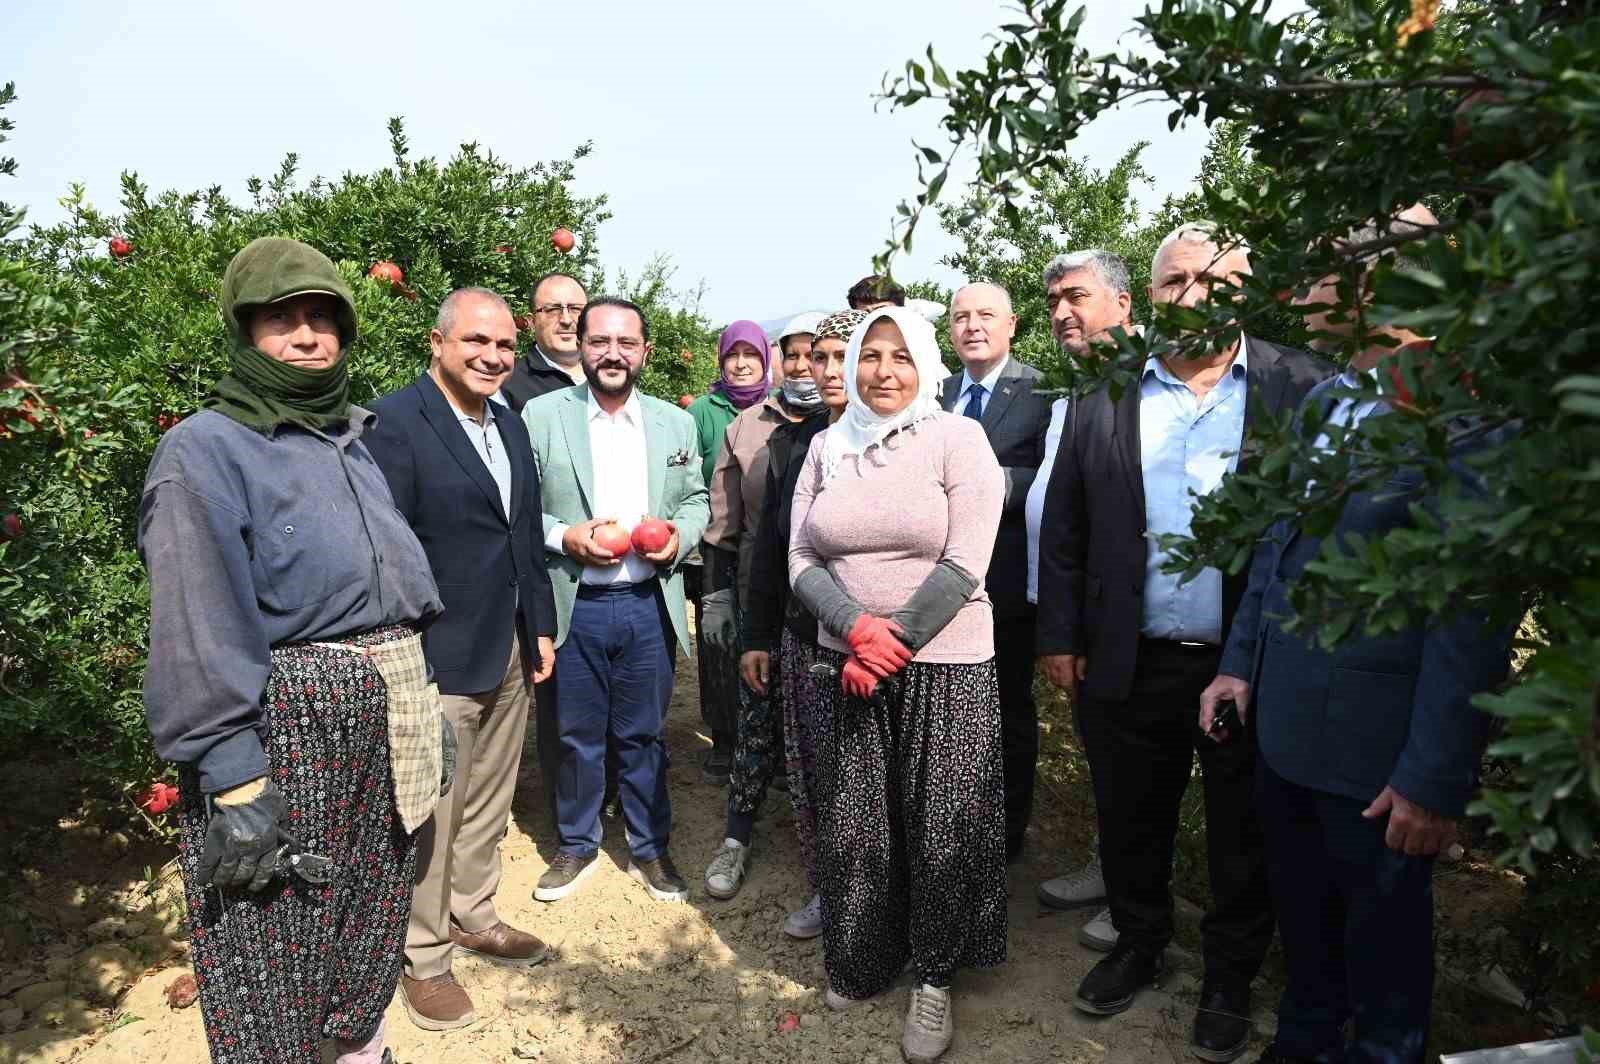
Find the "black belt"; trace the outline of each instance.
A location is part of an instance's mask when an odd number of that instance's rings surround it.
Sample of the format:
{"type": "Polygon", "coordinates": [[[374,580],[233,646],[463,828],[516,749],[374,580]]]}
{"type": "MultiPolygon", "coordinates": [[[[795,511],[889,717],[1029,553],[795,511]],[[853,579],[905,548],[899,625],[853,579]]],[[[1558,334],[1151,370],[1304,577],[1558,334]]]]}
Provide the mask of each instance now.
{"type": "Polygon", "coordinates": [[[613,583],[600,585],[580,583],[577,590],[578,597],[596,597],[625,594],[641,595],[654,593],[658,583],[657,579],[653,577],[642,581],[613,583]]]}
{"type": "Polygon", "coordinates": [[[1222,648],[1217,644],[1195,641],[1187,641],[1141,636],[1140,640],[1142,644],[1149,644],[1157,647],[1173,649],[1178,652],[1189,653],[1218,653],[1222,648]]]}

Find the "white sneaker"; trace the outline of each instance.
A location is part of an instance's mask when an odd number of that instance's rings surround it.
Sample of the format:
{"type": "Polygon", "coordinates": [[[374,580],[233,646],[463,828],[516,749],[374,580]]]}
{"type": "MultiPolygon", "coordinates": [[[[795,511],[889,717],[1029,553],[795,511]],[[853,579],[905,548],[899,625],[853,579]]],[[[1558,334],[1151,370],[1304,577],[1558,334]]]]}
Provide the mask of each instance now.
{"type": "Polygon", "coordinates": [[[914,1064],[930,1064],[941,1056],[950,1046],[954,1031],[950,991],[926,983],[912,989],[902,1040],[902,1050],[905,1060],[914,1064]]]}
{"type": "Polygon", "coordinates": [[[1041,883],[1037,890],[1037,897],[1042,904],[1050,908],[1063,910],[1072,909],[1103,902],[1107,894],[1098,854],[1079,871],[1041,883]]]}
{"type": "Polygon", "coordinates": [[[804,940],[820,936],[824,931],[820,894],[814,894],[805,906],[789,914],[783,926],[783,932],[790,937],[804,940]]]}
{"type": "Polygon", "coordinates": [[[738,893],[744,877],[749,847],[732,838],[726,838],[712,859],[706,871],[705,882],[707,893],[714,898],[723,900],[732,898],[738,893]]]}
{"type": "Polygon", "coordinates": [[[1102,952],[1111,952],[1116,946],[1120,935],[1113,924],[1110,909],[1106,907],[1101,909],[1093,918],[1080,929],[1077,937],[1080,944],[1090,949],[1102,952]]]}

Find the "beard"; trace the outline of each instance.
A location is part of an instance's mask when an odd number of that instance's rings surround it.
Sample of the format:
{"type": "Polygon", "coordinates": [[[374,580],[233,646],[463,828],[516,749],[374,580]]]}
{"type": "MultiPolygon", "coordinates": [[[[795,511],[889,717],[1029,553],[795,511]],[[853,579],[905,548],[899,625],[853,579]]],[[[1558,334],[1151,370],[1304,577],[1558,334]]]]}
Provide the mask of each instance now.
{"type": "Polygon", "coordinates": [[[636,368],[629,368],[626,363],[607,362],[603,364],[605,368],[622,368],[625,372],[625,380],[619,385],[613,386],[602,383],[599,376],[602,365],[591,366],[586,359],[583,363],[584,376],[593,392],[610,397],[623,396],[627,395],[642,372],[643,364],[636,368]]]}

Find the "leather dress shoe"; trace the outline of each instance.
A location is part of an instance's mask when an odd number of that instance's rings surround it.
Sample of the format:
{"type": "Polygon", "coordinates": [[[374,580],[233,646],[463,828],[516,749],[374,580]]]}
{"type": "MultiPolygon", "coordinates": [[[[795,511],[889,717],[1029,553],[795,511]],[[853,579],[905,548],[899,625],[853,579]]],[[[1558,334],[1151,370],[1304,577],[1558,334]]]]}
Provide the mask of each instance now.
{"type": "Polygon", "coordinates": [[[1129,1008],[1140,989],[1157,981],[1163,972],[1162,952],[1120,942],[1112,952],[1093,967],[1079,985],[1074,1003],[1079,1010],[1094,1015],[1114,1015],[1129,1008]]]}
{"type": "Polygon", "coordinates": [[[1249,1039],[1251,1024],[1249,1019],[1251,996],[1249,986],[1207,980],[1203,986],[1194,1021],[1191,1051],[1200,1059],[1221,1064],[1228,1064],[1243,1053],[1249,1039]]]}
{"type": "Polygon", "coordinates": [[[536,936],[512,927],[502,921],[480,932],[469,932],[452,925],[450,932],[452,941],[457,948],[500,964],[514,966],[534,966],[544,961],[549,955],[549,947],[536,936]]]}
{"type": "Polygon", "coordinates": [[[450,972],[420,980],[401,975],[401,996],[404,1007],[415,1025],[424,1030],[443,1031],[465,1027],[477,1019],[470,998],[450,972]]]}

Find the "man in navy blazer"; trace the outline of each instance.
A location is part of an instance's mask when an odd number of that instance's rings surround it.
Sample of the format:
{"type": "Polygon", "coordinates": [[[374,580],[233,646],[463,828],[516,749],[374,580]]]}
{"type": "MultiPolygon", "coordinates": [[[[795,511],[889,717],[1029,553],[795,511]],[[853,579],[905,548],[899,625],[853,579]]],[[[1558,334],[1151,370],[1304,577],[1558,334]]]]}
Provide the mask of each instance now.
{"type": "MultiPolygon", "coordinates": [[[[1509,663],[1509,629],[1490,629],[1483,614],[1466,606],[1399,633],[1348,636],[1330,651],[1316,644],[1311,633],[1285,631],[1291,586],[1324,548],[1324,540],[1281,522],[1257,550],[1216,677],[1202,694],[1198,726],[1209,733],[1220,701],[1232,699],[1258,744],[1256,808],[1265,835],[1269,882],[1288,970],[1275,1041],[1261,1062],[1423,1061],[1433,984],[1432,865],[1474,791],[1482,739],[1480,718],[1469,700],[1504,679],[1509,663]],[[1343,1025],[1354,1017],[1354,1040],[1346,1047],[1343,1025]]],[[[1391,412],[1374,379],[1380,363],[1397,349],[1374,343],[1355,355],[1346,371],[1311,390],[1301,407],[1301,417],[1314,412],[1324,425],[1320,446],[1358,453],[1363,423],[1391,412]]],[[[1429,497],[1421,470],[1404,469],[1381,485],[1351,495],[1332,534],[1335,544],[1356,536],[1370,542],[1413,524],[1412,508],[1429,497]]],[[[1311,329],[1330,338],[1349,335],[1354,323],[1331,320],[1339,299],[1335,278],[1315,286],[1300,302],[1331,308],[1306,315],[1311,329]]],[[[1403,345],[1427,345],[1405,330],[1385,329],[1384,334],[1403,345]]],[[[1455,458],[1470,448],[1471,432],[1462,431],[1455,458]]],[[[1452,463],[1469,487],[1472,475],[1465,465],[1452,463]]],[[[1349,238],[1361,244],[1379,235],[1375,230],[1349,238]]],[[[1218,741],[1250,742],[1224,733],[1218,741]]]]}
{"type": "Polygon", "coordinates": [[[419,833],[417,881],[405,952],[402,999],[413,1021],[428,1031],[463,1027],[475,1018],[470,999],[451,974],[452,952],[459,947],[501,964],[532,965],[548,952],[539,938],[501,922],[493,900],[500,878],[499,843],[506,829],[528,719],[530,685],[547,677],[554,665],[555,607],[544,559],[541,486],[526,426],[508,408],[490,399],[510,373],[516,356],[516,326],[506,301],[488,289],[464,288],[444,299],[431,337],[431,367],[411,384],[373,403],[379,424],[366,440],[386,478],[398,507],[426,551],[446,613],[423,635],[424,652],[459,742],[454,786],[419,833]]]}

